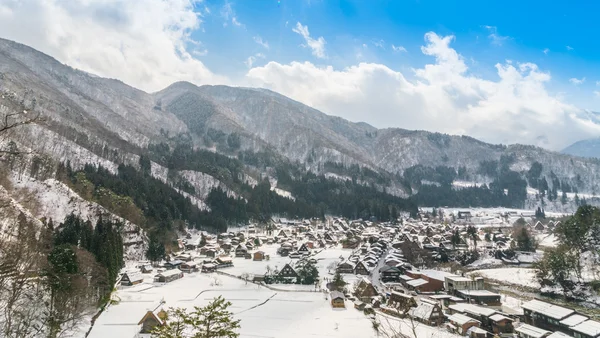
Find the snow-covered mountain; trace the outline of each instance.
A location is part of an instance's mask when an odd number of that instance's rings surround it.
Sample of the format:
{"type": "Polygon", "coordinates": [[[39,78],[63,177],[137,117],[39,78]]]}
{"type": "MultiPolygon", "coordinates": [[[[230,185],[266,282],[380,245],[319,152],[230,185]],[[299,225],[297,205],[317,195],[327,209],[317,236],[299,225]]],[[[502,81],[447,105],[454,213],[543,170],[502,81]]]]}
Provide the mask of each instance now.
{"type": "MultiPolygon", "coordinates": [[[[600,160],[572,156],[525,145],[491,145],[466,136],[451,136],[442,134],[393,128],[378,129],[365,123],[355,123],[326,114],[277,93],[263,89],[220,86],[196,86],[190,83],[178,82],[157,93],[146,93],[116,80],[97,77],[62,64],[51,57],[21,44],[0,39],[0,102],[5,111],[26,109],[40,113],[45,121],[21,129],[9,138],[20,147],[30,150],[45,160],[49,173],[34,178],[43,181],[52,178],[51,172],[57,163],[69,161],[74,168],[80,168],[87,163],[99,164],[114,172],[120,162],[136,166],[148,145],[166,141],[171,137],[186,133],[195,139],[197,146],[211,148],[201,142],[201,132],[208,130],[222,132],[225,136],[234,133],[240,136],[241,149],[268,152],[272,156],[295,163],[306,169],[344,179],[351,179],[337,173],[328,173],[326,163],[356,165],[392,177],[415,165],[435,166],[463,167],[474,182],[486,181],[479,171],[481,161],[499,160],[503,156],[513,158],[510,169],[525,173],[535,161],[542,165],[542,176],[556,175],[561,182],[567,182],[581,193],[595,193],[600,190],[600,160]]],[[[195,203],[202,208],[207,208],[203,201],[212,187],[220,187],[235,197],[235,189],[206,173],[186,171],[178,174],[196,188],[195,203]]],[[[152,175],[168,182],[169,169],[153,162],[152,175]]],[[[385,190],[404,197],[408,191],[395,180],[385,190]]],[[[31,175],[32,162],[25,161],[20,167],[12,169],[22,175],[31,175]]],[[[247,180],[256,181],[257,173],[248,168],[247,180]]],[[[221,151],[217,146],[211,150],[221,151]]]]}
{"type": "Polygon", "coordinates": [[[581,140],[569,146],[562,151],[563,153],[571,155],[589,158],[600,158],[600,137],[595,139],[581,140]]]}
{"type": "Polygon", "coordinates": [[[195,86],[189,83],[177,83],[154,95],[164,111],[172,113],[183,121],[196,121],[197,116],[201,115],[206,126],[230,133],[235,132],[248,136],[250,145],[256,150],[266,143],[287,158],[305,163],[314,170],[328,161],[359,165],[390,173],[402,172],[411,166],[420,165],[431,167],[448,166],[456,168],[464,166],[472,176],[477,175],[481,161],[499,160],[503,156],[512,156],[515,160],[510,168],[516,171],[527,171],[535,161],[542,164],[542,175],[549,176],[552,171],[561,180],[579,188],[583,192],[600,191],[600,160],[580,158],[546,150],[538,147],[523,145],[492,145],[467,136],[454,136],[424,131],[411,131],[397,128],[379,129],[364,123],[353,123],[337,117],[327,115],[269,90],[220,86],[195,86]]]}

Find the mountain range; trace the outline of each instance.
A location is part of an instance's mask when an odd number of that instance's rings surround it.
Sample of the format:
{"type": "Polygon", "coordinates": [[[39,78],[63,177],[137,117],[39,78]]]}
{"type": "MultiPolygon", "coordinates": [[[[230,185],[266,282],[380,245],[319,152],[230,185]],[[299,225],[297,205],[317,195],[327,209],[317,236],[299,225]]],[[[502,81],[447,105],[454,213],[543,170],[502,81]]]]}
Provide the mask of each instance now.
{"type": "MultiPolygon", "coordinates": [[[[406,169],[446,167],[456,170],[463,185],[490,184],[496,175],[482,170],[482,163],[503,163],[527,181],[527,174],[535,163],[540,164],[539,177],[547,177],[550,189],[559,182],[571,192],[594,194],[600,190],[600,160],[582,157],[584,152],[566,151],[577,156],[555,152],[528,145],[493,145],[468,137],[393,128],[379,129],[365,123],[354,123],[338,117],[331,116],[279,94],[265,89],[221,86],[198,86],[185,82],[177,82],[156,93],[146,93],[117,80],[99,77],[64,65],[53,58],[22,44],[0,39],[0,88],[3,113],[25,110],[41,116],[42,120],[13,132],[2,142],[28,151],[29,155],[10,169],[13,177],[33,176],[40,181],[51,179],[58,163],[68,162],[73,169],[82,169],[86,164],[101,165],[116,174],[119,163],[139,167],[140,157],[159,144],[174,144],[183,137],[197,148],[221,154],[230,158],[240,158],[241,154],[258,154],[301,171],[310,172],[337,180],[352,180],[352,170],[362,170],[360,183],[399,197],[408,197],[418,191],[419,187],[406,182],[406,169]],[[39,176],[40,162],[49,174],[39,176]],[[31,175],[34,166],[38,175],[31,175]]],[[[200,208],[206,208],[205,199],[213,188],[221,188],[231,196],[243,196],[240,189],[208,171],[178,170],[179,177],[195,188],[193,193],[180,192],[189,196],[200,208]]],[[[285,196],[284,186],[277,186],[278,174],[273,170],[243,162],[243,182],[252,185],[267,177],[275,189],[285,196]]],[[[167,183],[173,183],[168,163],[152,156],[152,175],[167,183]]],[[[422,181],[427,184],[428,178],[424,176],[422,181]]]]}
{"type": "Polygon", "coordinates": [[[563,153],[575,156],[591,158],[600,158],[600,137],[595,139],[591,139],[583,140],[576,142],[563,150],[562,151],[563,153]]]}

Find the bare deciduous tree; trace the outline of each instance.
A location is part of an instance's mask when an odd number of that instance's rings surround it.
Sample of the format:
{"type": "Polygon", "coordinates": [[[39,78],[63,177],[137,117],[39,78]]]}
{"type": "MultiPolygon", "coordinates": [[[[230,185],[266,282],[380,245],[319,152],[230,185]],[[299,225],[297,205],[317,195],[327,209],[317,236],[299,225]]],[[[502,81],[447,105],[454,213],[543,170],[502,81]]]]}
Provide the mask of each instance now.
{"type": "Polygon", "coordinates": [[[0,336],[7,337],[33,337],[38,336],[42,328],[38,319],[40,315],[39,310],[43,303],[44,293],[40,286],[40,276],[36,273],[43,268],[46,262],[45,253],[47,248],[44,236],[37,231],[37,226],[26,219],[25,215],[21,214],[16,222],[4,229],[0,235],[0,314],[0,336]]]}
{"type": "MultiPolygon", "coordinates": [[[[20,102],[19,103],[15,102],[16,100],[11,94],[0,94],[0,137],[9,137],[14,130],[26,125],[43,122],[43,120],[39,112],[31,111],[27,110],[24,104],[20,102]]],[[[0,148],[0,156],[7,155],[20,155],[25,152],[20,151],[14,147],[0,148]]]]}

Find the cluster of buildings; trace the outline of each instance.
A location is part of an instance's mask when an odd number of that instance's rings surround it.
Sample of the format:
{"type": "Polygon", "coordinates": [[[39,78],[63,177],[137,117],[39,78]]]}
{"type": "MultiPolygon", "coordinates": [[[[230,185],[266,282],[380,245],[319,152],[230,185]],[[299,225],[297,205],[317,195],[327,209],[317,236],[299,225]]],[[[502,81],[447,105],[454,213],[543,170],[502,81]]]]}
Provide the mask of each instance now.
{"type": "Polygon", "coordinates": [[[432,270],[419,272],[429,280],[428,284],[435,292],[424,291],[418,293],[410,292],[408,288],[401,288],[383,283],[377,288],[367,277],[362,277],[352,295],[346,295],[348,299],[353,300],[355,308],[362,311],[379,311],[392,315],[411,318],[420,323],[433,326],[443,326],[449,331],[465,336],[483,338],[491,337],[552,338],[574,337],[579,338],[600,338],[600,323],[572,309],[556,305],[537,299],[530,300],[521,305],[522,311],[507,311],[502,307],[500,295],[484,289],[484,282],[481,277],[473,279],[432,270]]]}
{"type": "MultiPolygon", "coordinates": [[[[261,248],[264,244],[277,245],[276,255],[300,260],[295,262],[291,260],[275,273],[278,280],[293,281],[298,279],[297,264],[311,260],[311,252],[340,246],[351,250],[351,254],[339,261],[335,269],[338,273],[355,275],[359,278],[353,289],[346,292],[332,291],[328,296],[333,308],[345,307],[346,301],[352,301],[355,308],[365,312],[378,311],[413,319],[426,325],[443,326],[453,332],[474,337],[517,336],[522,338],[567,337],[587,338],[600,337],[600,324],[572,310],[556,311],[557,306],[537,300],[529,301],[522,306],[524,313],[503,311],[500,294],[487,289],[484,279],[480,277],[471,278],[448,272],[423,268],[425,258],[434,260],[440,257],[440,253],[455,253],[471,250],[473,239],[478,243],[477,248],[502,250],[510,247],[512,228],[506,225],[520,215],[502,214],[491,216],[474,215],[467,211],[459,211],[450,215],[442,213],[434,217],[429,213],[422,214],[418,220],[406,219],[399,223],[379,223],[361,220],[352,221],[340,218],[329,219],[324,222],[317,220],[292,221],[278,218],[264,230],[251,226],[241,231],[224,233],[217,235],[205,234],[193,241],[190,235],[181,240],[180,247],[194,254],[180,253],[164,264],[153,279],[158,282],[169,282],[182,277],[184,272],[210,272],[233,265],[232,258],[244,258],[255,262],[272,259],[261,248]],[[467,232],[468,227],[481,222],[484,226],[477,227],[476,238],[467,232]],[[194,258],[203,260],[198,264],[194,258]]],[[[142,282],[145,273],[152,272],[152,266],[144,264],[137,271],[123,274],[120,282],[124,285],[134,285],[142,282]]],[[[534,222],[531,217],[526,224],[532,231],[547,232],[560,223],[552,221],[546,223],[534,222]]],[[[159,313],[147,314],[148,320],[160,321],[159,313]]],[[[254,275],[254,282],[263,282],[268,275],[254,275]]],[[[528,262],[531,258],[525,257],[522,262],[528,262]]]]}

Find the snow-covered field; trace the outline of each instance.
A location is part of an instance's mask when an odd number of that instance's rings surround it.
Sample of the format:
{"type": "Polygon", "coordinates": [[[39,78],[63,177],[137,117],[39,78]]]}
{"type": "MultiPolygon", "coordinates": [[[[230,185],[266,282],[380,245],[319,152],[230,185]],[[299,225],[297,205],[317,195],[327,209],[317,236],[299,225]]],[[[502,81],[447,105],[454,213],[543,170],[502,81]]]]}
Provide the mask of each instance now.
{"type": "MultiPolygon", "coordinates": [[[[236,276],[240,276],[247,274],[251,277],[254,275],[264,275],[267,270],[267,265],[272,270],[277,269],[279,270],[289,263],[293,265],[298,260],[280,256],[276,252],[279,244],[262,245],[259,250],[264,251],[266,255],[270,256],[270,260],[254,261],[250,259],[239,258],[233,258],[233,267],[224,268],[219,271],[236,276]]],[[[353,251],[349,249],[332,248],[320,249],[313,250],[311,257],[317,260],[316,266],[319,271],[320,280],[327,278],[332,279],[334,271],[327,268],[333,263],[341,261],[340,257],[347,258],[353,251]]],[[[273,285],[273,287],[278,289],[283,288],[291,288],[298,287],[306,289],[306,286],[295,286],[273,285]]],[[[308,288],[315,290],[314,286],[308,288]]]]}
{"type": "Polygon", "coordinates": [[[360,312],[354,309],[351,302],[347,302],[347,309],[332,309],[324,293],[318,292],[293,292],[275,291],[233,278],[216,274],[193,273],[167,284],[147,283],[119,290],[114,295],[121,300],[118,304],[109,306],[96,322],[89,337],[134,337],[139,329],[137,324],[147,311],[157,308],[164,299],[164,307],[182,307],[190,309],[194,306],[203,306],[219,295],[232,302],[231,310],[241,322],[240,337],[375,337],[370,321],[360,312]]]}
{"type": "MultiPolygon", "coordinates": [[[[267,266],[281,268],[292,260],[276,254],[277,245],[265,245],[259,248],[272,258],[268,261],[255,261],[238,258],[233,259],[234,267],[219,270],[228,275],[215,273],[207,274],[197,272],[185,275],[183,278],[166,284],[154,283],[152,274],[146,275],[144,283],[130,287],[119,287],[112,297],[118,301],[109,306],[97,320],[90,333],[89,338],[110,337],[134,337],[139,331],[138,323],[148,310],[155,310],[164,302],[163,308],[180,307],[191,309],[195,306],[203,306],[219,295],[232,303],[230,310],[234,313],[234,317],[241,320],[240,337],[254,338],[355,337],[359,338],[377,337],[369,317],[354,308],[352,301],[346,301],[346,309],[332,309],[327,293],[321,290],[324,285],[317,287],[313,286],[273,284],[266,287],[244,281],[233,276],[264,274],[267,266]]],[[[328,268],[332,263],[350,255],[352,250],[338,248],[316,249],[310,257],[316,259],[320,277],[323,282],[333,277],[328,268]]],[[[387,316],[379,315],[383,326],[391,326],[410,335],[412,330],[410,322],[387,316]]],[[[418,324],[416,330],[420,337],[458,337],[441,329],[418,324]]],[[[357,279],[355,275],[346,275],[346,280],[351,289],[357,279]]],[[[131,269],[134,263],[128,264],[131,269]]]]}
{"type": "Polygon", "coordinates": [[[491,279],[508,284],[523,286],[534,288],[538,288],[540,287],[539,283],[535,279],[535,273],[533,269],[529,268],[501,268],[495,269],[478,270],[471,272],[480,275],[485,278],[491,279]]]}

